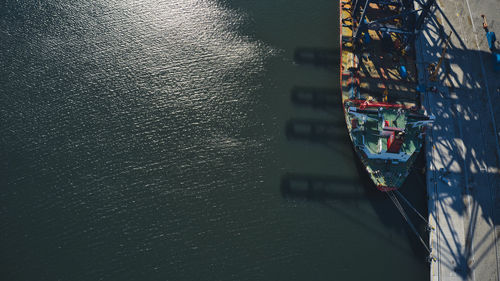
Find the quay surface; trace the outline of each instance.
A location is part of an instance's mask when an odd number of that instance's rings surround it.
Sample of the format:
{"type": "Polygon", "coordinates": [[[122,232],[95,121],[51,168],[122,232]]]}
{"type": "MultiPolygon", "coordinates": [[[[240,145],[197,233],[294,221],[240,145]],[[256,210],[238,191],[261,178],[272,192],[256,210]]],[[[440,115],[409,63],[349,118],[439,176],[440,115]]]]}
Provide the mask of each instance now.
{"type": "Polygon", "coordinates": [[[429,200],[429,222],[435,229],[430,231],[431,262],[430,271],[430,280],[474,280],[478,281],[493,280],[500,280],[499,268],[500,240],[500,177],[499,173],[500,161],[499,133],[500,107],[500,73],[494,73],[491,58],[482,24],[481,13],[487,16],[490,30],[500,34],[500,6],[497,0],[441,0],[436,2],[435,13],[427,21],[421,35],[417,37],[416,48],[417,66],[419,70],[419,83],[436,89],[426,91],[422,97],[424,105],[429,114],[434,114],[437,120],[427,134],[427,185],[429,200]],[[449,32],[453,33],[436,83],[429,80],[428,65],[439,61],[444,43],[449,32]]]}

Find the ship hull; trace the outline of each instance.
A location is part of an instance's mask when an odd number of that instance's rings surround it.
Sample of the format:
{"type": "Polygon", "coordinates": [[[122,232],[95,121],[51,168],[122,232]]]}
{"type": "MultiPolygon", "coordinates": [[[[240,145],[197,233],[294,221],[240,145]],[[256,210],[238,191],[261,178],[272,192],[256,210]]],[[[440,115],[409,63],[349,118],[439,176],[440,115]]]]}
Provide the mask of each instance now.
{"type": "MultiPolygon", "coordinates": [[[[377,189],[383,192],[396,190],[402,186],[411,169],[419,151],[422,146],[425,127],[414,127],[415,118],[425,119],[420,111],[419,95],[416,91],[416,69],[414,61],[410,55],[399,52],[403,49],[395,46],[401,38],[391,34],[383,34],[369,30],[360,44],[354,45],[352,39],[356,26],[355,21],[352,17],[350,1],[340,1],[339,17],[340,49],[340,81],[342,92],[342,103],[347,128],[354,150],[377,189]],[[404,141],[400,145],[399,149],[391,147],[394,143],[390,141],[391,130],[404,135],[404,141]],[[406,72],[402,73],[403,66],[406,72]],[[392,129],[395,124],[399,125],[392,129]]],[[[378,16],[386,17],[398,12],[393,8],[382,7],[370,4],[366,19],[371,20],[378,16]]]]}

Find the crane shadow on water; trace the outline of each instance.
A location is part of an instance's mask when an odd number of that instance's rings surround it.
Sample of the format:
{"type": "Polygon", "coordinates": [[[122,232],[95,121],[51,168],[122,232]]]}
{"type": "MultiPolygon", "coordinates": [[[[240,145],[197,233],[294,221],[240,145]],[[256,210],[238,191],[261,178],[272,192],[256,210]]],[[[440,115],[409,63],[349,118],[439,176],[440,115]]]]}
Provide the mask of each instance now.
{"type": "MultiPolygon", "coordinates": [[[[288,200],[304,200],[318,203],[339,214],[367,230],[368,233],[388,242],[400,251],[407,251],[404,245],[393,243],[390,232],[382,230],[377,223],[382,222],[383,226],[398,232],[403,232],[408,238],[409,244],[414,255],[421,257],[421,264],[425,263],[428,254],[415,235],[386,194],[378,191],[370,179],[360,161],[355,159],[358,174],[356,178],[334,175],[324,175],[310,174],[288,173],[282,176],[280,188],[282,196],[288,200]],[[367,201],[375,212],[369,212],[356,206],[367,201]],[[347,208],[341,207],[349,203],[347,208]],[[374,216],[378,218],[368,219],[374,216]]],[[[400,193],[404,195],[420,213],[426,214],[425,181],[424,176],[420,172],[425,164],[425,159],[419,159],[415,169],[409,176],[400,193]],[[417,188],[407,185],[420,185],[422,188],[417,188]]],[[[428,237],[426,230],[427,225],[423,222],[405,206],[408,215],[424,239],[428,237]]]]}
{"type": "Polygon", "coordinates": [[[331,70],[337,70],[340,62],[339,57],[339,49],[330,48],[308,47],[300,47],[295,50],[294,59],[295,62],[302,65],[311,65],[320,67],[325,68],[331,70]]]}

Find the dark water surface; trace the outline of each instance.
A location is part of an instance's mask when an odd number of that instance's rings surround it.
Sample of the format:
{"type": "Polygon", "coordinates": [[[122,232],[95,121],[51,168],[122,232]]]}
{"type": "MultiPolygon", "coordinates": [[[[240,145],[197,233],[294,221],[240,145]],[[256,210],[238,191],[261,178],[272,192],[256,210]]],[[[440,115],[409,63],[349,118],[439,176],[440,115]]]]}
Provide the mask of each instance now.
{"type": "MultiPolygon", "coordinates": [[[[427,280],[429,274],[423,250],[386,196],[374,190],[358,167],[343,125],[338,80],[338,2],[331,0],[304,1],[182,0],[115,0],[83,1],[53,0],[8,0],[0,2],[0,280],[427,280]],[[305,47],[334,51],[336,64],[318,66],[294,64],[294,54],[305,47]],[[329,89],[332,103],[319,107],[291,99],[296,86],[329,89]],[[323,132],[313,136],[311,128],[323,132]]],[[[402,191],[424,211],[424,186],[419,173],[412,173],[402,191]]]]}

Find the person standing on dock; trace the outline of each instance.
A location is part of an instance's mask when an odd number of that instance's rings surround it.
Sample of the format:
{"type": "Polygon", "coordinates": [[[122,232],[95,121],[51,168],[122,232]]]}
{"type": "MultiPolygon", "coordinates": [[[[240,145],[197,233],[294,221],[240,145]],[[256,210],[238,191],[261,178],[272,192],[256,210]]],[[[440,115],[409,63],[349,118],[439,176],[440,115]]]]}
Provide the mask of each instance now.
{"type": "Polygon", "coordinates": [[[483,13],[481,16],[483,19],[483,29],[485,30],[488,44],[490,51],[494,53],[496,50],[495,41],[496,43],[496,36],[494,32],[489,31],[488,26],[486,19],[486,17],[483,13]]]}

